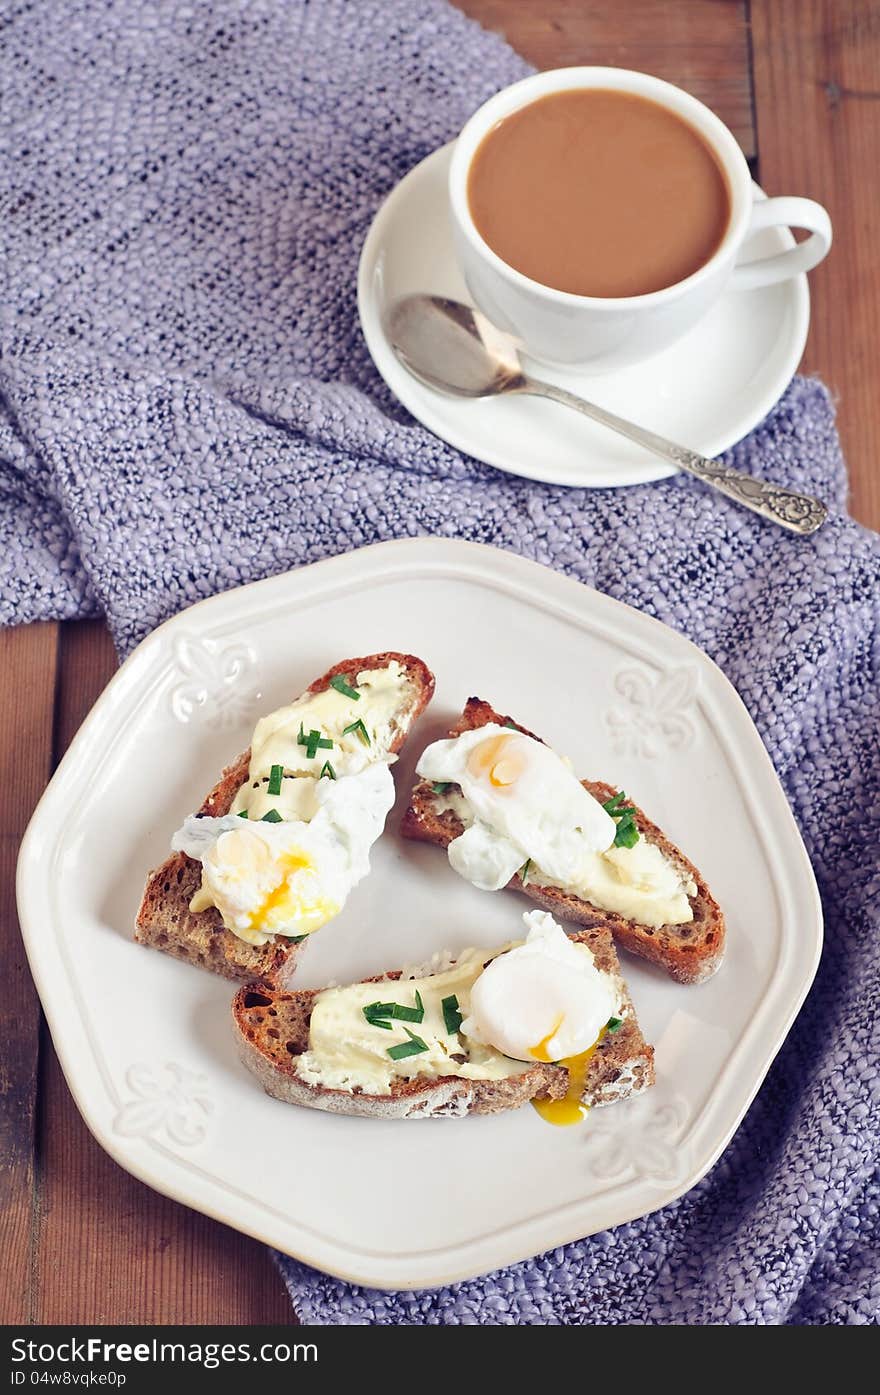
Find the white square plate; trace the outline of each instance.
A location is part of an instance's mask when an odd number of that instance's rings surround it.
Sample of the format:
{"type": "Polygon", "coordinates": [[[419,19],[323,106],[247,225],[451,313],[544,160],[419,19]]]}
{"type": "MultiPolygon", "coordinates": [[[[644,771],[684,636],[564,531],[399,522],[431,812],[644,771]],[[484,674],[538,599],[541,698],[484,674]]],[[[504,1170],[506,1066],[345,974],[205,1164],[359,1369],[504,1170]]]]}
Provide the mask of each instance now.
{"type": "Polygon", "coordinates": [[[642,1215],[679,1197],[709,1169],[737,1127],[811,985],[821,946],[821,910],[810,864],[770,761],[738,695],[706,655],[660,623],[545,568],[491,548],[456,541],[416,539],[370,547],[207,600],[166,623],[139,647],[108,686],[67,753],[34,816],[21,850],[17,893],[28,955],[67,1082],[92,1133],[123,1167],[159,1190],[333,1274],[377,1288],[425,1288],[479,1274],[642,1215]],[[572,759],[578,772],[623,786],[699,865],[728,916],[728,949],[719,974],[701,987],[681,987],[641,961],[625,958],[624,968],[646,1037],[656,1045],[657,1086],[638,1099],[593,1113],[582,1127],[555,1130],[529,1108],[496,1117],[412,1122],[358,1120],[290,1107],[265,1096],[237,1059],[228,1017],[233,985],[132,943],[132,926],[146,872],[165,856],[171,832],[199,802],[223,766],[247,745],[257,715],[284,703],[340,658],[388,649],[418,653],[437,674],[437,694],[397,764],[398,804],[374,853],[374,871],[304,954],[297,980],[303,987],[350,980],[473,943],[492,945],[517,935],[525,902],[513,894],[482,895],[455,876],[438,850],[401,840],[396,832],[417,755],[475,693],[510,711],[572,759]]]}

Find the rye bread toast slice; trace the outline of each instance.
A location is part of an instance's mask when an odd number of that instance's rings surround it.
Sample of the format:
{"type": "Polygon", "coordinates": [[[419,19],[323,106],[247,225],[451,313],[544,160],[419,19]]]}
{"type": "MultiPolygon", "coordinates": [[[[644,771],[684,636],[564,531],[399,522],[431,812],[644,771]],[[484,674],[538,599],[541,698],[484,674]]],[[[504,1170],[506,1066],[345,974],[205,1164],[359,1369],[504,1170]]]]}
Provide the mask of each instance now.
{"type": "MultiPolygon", "coordinates": [[[[515,874],[508,887],[519,890],[544,909],[563,919],[585,927],[601,922],[610,928],[618,945],[661,966],[678,982],[691,984],[706,981],[717,969],[723,956],[725,936],[724,916],[699,871],[641,810],[635,808],[635,821],[641,835],[656,845],[677,867],[687,872],[696,884],[696,893],[690,898],[694,919],[686,924],[651,927],[627,920],[556,887],[538,885],[515,874]]],[[[417,781],[400,829],[404,836],[445,847],[465,830],[463,824],[453,809],[438,808],[438,797],[428,781],[417,781]]],[[[489,723],[509,726],[537,740],[542,740],[510,717],[501,715],[483,700],[472,696],[449,734],[451,738],[489,723]]],[[[619,792],[606,782],[583,780],[586,790],[603,804],[619,792]]]]}
{"type": "MultiPolygon", "coordinates": [[[[390,1095],[379,1095],[319,1087],[302,1080],[295,1071],[296,1058],[308,1049],[311,1012],[319,990],[285,991],[267,983],[252,983],[241,988],[232,1003],[233,1021],[240,1058],[270,1095],[288,1103],[354,1116],[389,1119],[443,1117],[497,1113],[518,1107],[533,1099],[561,1099],[568,1091],[569,1073],[565,1066],[536,1062],[526,1072],[499,1080],[473,1080],[452,1076],[394,1079],[390,1095]]],[[[621,1028],[604,1036],[590,1062],[581,1101],[592,1107],[609,1105],[638,1093],[654,1084],[653,1048],[645,1042],[622,978],[610,931],[600,924],[574,933],[571,938],[591,948],[598,967],[614,977],[622,993],[621,1028]]],[[[392,971],[366,981],[378,983],[401,979],[400,971],[392,971]]]]}
{"type": "MultiPolygon", "coordinates": [[[[190,901],[201,884],[201,863],[182,853],[174,853],[150,873],[136,921],[135,938],[139,943],[157,948],[177,958],[235,980],[265,979],[271,981],[286,981],[292,973],[300,946],[288,937],[277,935],[260,947],[249,944],[225,928],[219,911],[213,907],[195,913],[189,909],[190,901]]],[[[333,667],[306,690],[305,696],[323,691],[339,674],[352,681],[364,669],[378,669],[397,661],[406,674],[408,701],[400,716],[388,751],[397,754],[412,725],[430,701],[434,690],[434,677],[423,661],[413,656],[390,652],[348,659],[333,667]]],[[[248,777],[250,753],[248,749],[227,767],[198,810],[199,816],[221,816],[228,813],[239,789],[248,777]]]]}

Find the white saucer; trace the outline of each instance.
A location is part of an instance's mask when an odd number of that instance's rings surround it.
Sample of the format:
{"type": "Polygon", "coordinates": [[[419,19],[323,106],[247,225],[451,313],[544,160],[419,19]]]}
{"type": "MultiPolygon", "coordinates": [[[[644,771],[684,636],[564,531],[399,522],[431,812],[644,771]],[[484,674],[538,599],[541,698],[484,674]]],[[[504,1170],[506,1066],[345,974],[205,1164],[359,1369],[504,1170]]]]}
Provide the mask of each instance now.
{"type": "MultiPolygon", "coordinates": [[[[557,484],[598,487],[636,484],[665,477],[674,471],[644,450],[555,404],[529,397],[473,401],[448,397],[422,386],[396,361],[382,329],[384,309],[400,296],[421,290],[471,301],[454,258],[447,212],[447,176],[452,147],[451,143],[426,158],[399,183],[377,213],[361,254],[358,287],[359,315],[364,336],[375,365],[394,395],[424,426],[461,451],[508,472],[557,484]]],[[[729,291],[698,326],[663,353],[632,368],[607,373],[541,368],[543,376],[707,456],[717,455],[745,436],[779,400],[800,362],[809,326],[809,296],[805,274],[776,286],[754,291],[729,291]]],[[[747,258],[765,256],[795,245],[788,229],[769,229],[748,242],[747,258]]]]}

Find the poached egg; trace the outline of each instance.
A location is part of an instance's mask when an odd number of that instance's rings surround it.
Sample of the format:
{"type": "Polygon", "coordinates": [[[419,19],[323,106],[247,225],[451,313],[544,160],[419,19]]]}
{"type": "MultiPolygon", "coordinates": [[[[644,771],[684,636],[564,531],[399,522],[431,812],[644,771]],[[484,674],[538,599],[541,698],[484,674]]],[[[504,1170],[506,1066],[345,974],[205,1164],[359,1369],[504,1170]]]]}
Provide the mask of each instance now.
{"type": "Polygon", "coordinates": [[[530,736],[493,723],[429,745],[417,765],[418,774],[429,781],[458,784],[475,820],[449,847],[450,862],[459,873],[483,890],[499,890],[530,858],[556,880],[575,878],[584,851],[605,851],[615,842],[616,822],[583,787],[567,764],[551,749],[530,736]]]}
{"type": "Polygon", "coordinates": [[[535,910],[522,916],[528,931],[526,941],[493,958],[474,983],[470,995],[470,1013],[461,1025],[464,1036],[490,1046],[515,1060],[555,1062],[579,1056],[597,1043],[604,1028],[620,1009],[620,989],[614,978],[598,968],[590,948],[570,940],[551,914],[535,910]]]}
{"type": "Polygon", "coordinates": [[[569,1070],[569,1087],[563,1099],[532,1101],[544,1120],[560,1125],[581,1121],[588,1109],[582,1102],[590,1062],[606,1031],[616,1029],[615,1016],[623,1011],[621,980],[599,969],[589,947],[570,941],[551,915],[536,910],[523,915],[527,939],[491,952],[473,948],[462,951],[449,965],[435,972],[415,971],[414,975],[323,990],[316,996],[312,1010],[307,1051],[295,1059],[294,1071],[310,1084],[330,1089],[388,1095],[396,1079],[455,1077],[477,1080],[502,1080],[526,1072],[535,1061],[560,1063],[569,1070]]]}
{"type": "Polygon", "coordinates": [[[297,819],[277,822],[253,821],[231,813],[219,818],[190,816],[172,838],[172,848],[202,862],[202,885],[190,905],[195,912],[216,905],[226,927],[248,943],[262,945],[273,935],[296,937],[313,933],[339,912],[352,888],[369,873],[369,851],[381,832],[394,799],[393,779],[388,765],[379,762],[354,775],[316,782],[310,794],[318,810],[308,822],[297,819]]]}
{"type": "Polygon", "coordinates": [[[697,891],[692,877],[643,836],[630,847],[615,846],[617,823],[583,786],[567,763],[537,739],[492,723],[429,745],[416,767],[419,775],[435,783],[457,785],[462,793],[438,794],[438,807],[452,807],[466,827],[448,846],[448,859],[454,870],[481,890],[498,890],[525,869],[530,883],[558,887],[628,919],[654,927],[692,921],[694,911],[689,898],[697,891]]]}
{"type": "Polygon", "coordinates": [[[254,731],[247,779],[237,793],[229,813],[221,818],[190,816],[172,838],[172,848],[202,862],[202,884],[189,905],[194,912],[216,906],[227,929],[250,944],[263,945],[273,936],[302,937],[318,929],[341,910],[351,890],[369,872],[369,854],[395,798],[389,747],[395,734],[407,724],[406,674],[396,660],[383,668],[366,670],[262,718],[254,731]]]}

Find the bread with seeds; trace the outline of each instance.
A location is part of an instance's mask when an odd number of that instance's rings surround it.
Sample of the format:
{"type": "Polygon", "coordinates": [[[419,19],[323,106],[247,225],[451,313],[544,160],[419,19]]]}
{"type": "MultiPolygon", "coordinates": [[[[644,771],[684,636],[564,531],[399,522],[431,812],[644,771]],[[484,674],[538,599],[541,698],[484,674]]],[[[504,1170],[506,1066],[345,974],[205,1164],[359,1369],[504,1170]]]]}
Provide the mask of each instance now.
{"type": "MultiPolygon", "coordinates": [[[[286,982],[293,971],[302,941],[279,932],[257,937],[262,943],[250,942],[228,928],[216,903],[200,907],[200,898],[204,899],[202,863],[194,857],[177,850],[149,875],[136,921],[135,937],[138,942],[231,979],[286,982]]],[[[317,787],[319,773],[326,779],[337,777],[332,763],[341,759],[309,722],[309,704],[321,693],[350,703],[353,731],[344,743],[357,749],[365,736],[370,741],[368,729],[358,730],[358,712],[369,712],[369,700],[360,705],[349,694],[357,691],[359,674],[394,674],[394,691],[383,698],[381,727],[373,731],[370,747],[364,746],[361,764],[368,760],[385,761],[399,752],[412,727],[433,696],[434,677],[423,661],[415,656],[388,651],[340,662],[314,682],[289,709],[295,726],[296,712],[302,712],[299,735],[304,739],[295,758],[296,770],[280,767],[283,779],[307,773],[317,787]]],[[[217,820],[231,813],[251,781],[259,821],[285,822],[272,806],[270,772],[252,770],[252,750],[247,750],[228,767],[200,806],[196,818],[217,820]]],[[[277,738],[270,729],[267,742],[277,738]]]]}
{"type": "MultiPolygon", "coordinates": [[[[703,876],[693,864],[639,808],[631,805],[631,816],[640,837],[656,847],[679,873],[687,887],[691,919],[676,924],[650,925],[639,923],[560,887],[542,883],[540,869],[527,866],[513,876],[508,885],[564,921],[585,927],[600,923],[609,927],[619,946],[662,967],[674,980],[687,984],[702,983],[716,971],[724,955],[725,919],[703,876]]],[[[404,836],[446,848],[465,831],[469,815],[458,784],[439,792],[429,780],[418,779],[400,829],[404,836]]],[[[510,728],[536,740],[542,740],[510,717],[501,714],[481,698],[471,697],[448,735],[452,738],[489,724],[510,728]]],[[[583,780],[583,787],[602,805],[615,799],[621,792],[604,781],[583,780]]]]}

